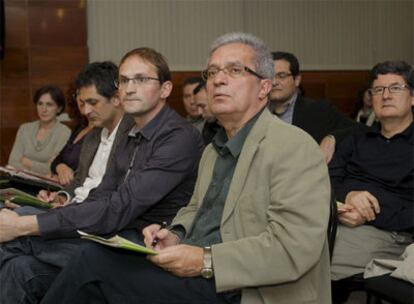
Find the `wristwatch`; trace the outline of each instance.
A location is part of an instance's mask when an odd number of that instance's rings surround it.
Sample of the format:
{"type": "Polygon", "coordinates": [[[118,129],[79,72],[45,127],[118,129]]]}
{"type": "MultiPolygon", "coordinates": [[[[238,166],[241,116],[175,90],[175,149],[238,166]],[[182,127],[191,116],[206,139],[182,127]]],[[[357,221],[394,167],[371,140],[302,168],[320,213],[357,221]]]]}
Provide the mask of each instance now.
{"type": "Polygon", "coordinates": [[[208,247],[204,247],[203,260],[203,267],[201,271],[201,276],[206,279],[209,279],[213,277],[214,275],[212,259],[212,256],[211,247],[207,246],[208,247]]]}

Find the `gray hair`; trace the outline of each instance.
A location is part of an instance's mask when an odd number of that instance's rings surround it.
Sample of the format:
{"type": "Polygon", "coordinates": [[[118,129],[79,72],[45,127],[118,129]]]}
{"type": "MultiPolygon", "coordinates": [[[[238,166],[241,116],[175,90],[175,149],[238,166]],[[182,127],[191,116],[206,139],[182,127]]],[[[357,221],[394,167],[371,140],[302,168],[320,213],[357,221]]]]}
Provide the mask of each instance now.
{"type": "Polygon", "coordinates": [[[251,47],[254,51],[253,63],[255,67],[257,73],[263,77],[269,79],[273,79],[274,75],[274,71],[273,62],[272,56],[268,48],[263,41],[259,38],[253,35],[248,33],[238,32],[231,32],[218,37],[211,45],[209,54],[211,58],[212,53],[220,47],[229,44],[235,43],[239,43],[247,45],[251,47]]]}

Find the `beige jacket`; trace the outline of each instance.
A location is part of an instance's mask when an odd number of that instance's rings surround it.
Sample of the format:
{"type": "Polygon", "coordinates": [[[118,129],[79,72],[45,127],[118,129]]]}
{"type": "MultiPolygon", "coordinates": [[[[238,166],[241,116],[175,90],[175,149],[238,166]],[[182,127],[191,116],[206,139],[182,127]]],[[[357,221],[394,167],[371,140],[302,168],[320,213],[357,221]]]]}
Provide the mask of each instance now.
{"type": "MultiPolygon", "coordinates": [[[[284,304],[315,303],[319,304],[330,303],[330,291],[329,258],[326,238],[329,210],[330,187],[327,168],[319,148],[309,135],[297,128],[281,121],[265,109],[247,137],[238,161],[225,205],[221,222],[221,235],[223,243],[212,246],[213,265],[215,273],[215,283],[218,292],[242,288],[242,303],[271,303],[284,304]]],[[[173,223],[183,225],[187,231],[206,192],[211,179],[217,153],[210,144],[206,149],[200,162],[199,175],[193,196],[188,206],[180,210],[173,223]]]]}

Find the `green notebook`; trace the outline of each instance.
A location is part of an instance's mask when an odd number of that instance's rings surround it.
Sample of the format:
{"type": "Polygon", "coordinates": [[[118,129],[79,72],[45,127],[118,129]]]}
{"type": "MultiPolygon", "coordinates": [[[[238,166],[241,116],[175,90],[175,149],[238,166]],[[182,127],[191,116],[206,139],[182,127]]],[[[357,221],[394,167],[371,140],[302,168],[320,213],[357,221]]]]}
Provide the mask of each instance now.
{"type": "Polygon", "coordinates": [[[76,231],[81,235],[81,238],[93,241],[104,245],[114,247],[137,252],[149,255],[158,255],[157,251],[151,249],[141,245],[137,244],[117,235],[108,239],[98,236],[89,234],[79,230],[76,231]]]}
{"type": "Polygon", "coordinates": [[[13,188],[7,188],[5,189],[0,189],[0,202],[5,202],[3,201],[8,200],[16,204],[21,205],[27,205],[35,207],[38,207],[46,209],[50,209],[53,207],[51,204],[38,199],[35,197],[20,190],[13,188]]]}

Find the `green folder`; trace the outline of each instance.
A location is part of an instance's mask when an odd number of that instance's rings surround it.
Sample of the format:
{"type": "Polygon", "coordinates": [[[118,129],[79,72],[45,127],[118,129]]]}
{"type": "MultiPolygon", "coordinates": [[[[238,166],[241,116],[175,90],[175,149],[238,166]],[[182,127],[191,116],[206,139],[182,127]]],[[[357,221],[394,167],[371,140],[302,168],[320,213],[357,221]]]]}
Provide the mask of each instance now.
{"type": "Polygon", "coordinates": [[[154,250],[141,245],[137,244],[117,235],[108,239],[95,235],[89,234],[79,230],[76,231],[81,235],[81,238],[89,240],[108,246],[137,252],[149,255],[156,255],[159,253],[154,250]]]}
{"type": "Polygon", "coordinates": [[[5,202],[3,201],[8,200],[16,204],[21,205],[27,205],[46,209],[50,209],[53,207],[51,204],[38,199],[37,198],[22,191],[14,188],[7,188],[5,189],[0,189],[0,202],[5,202]]]}

